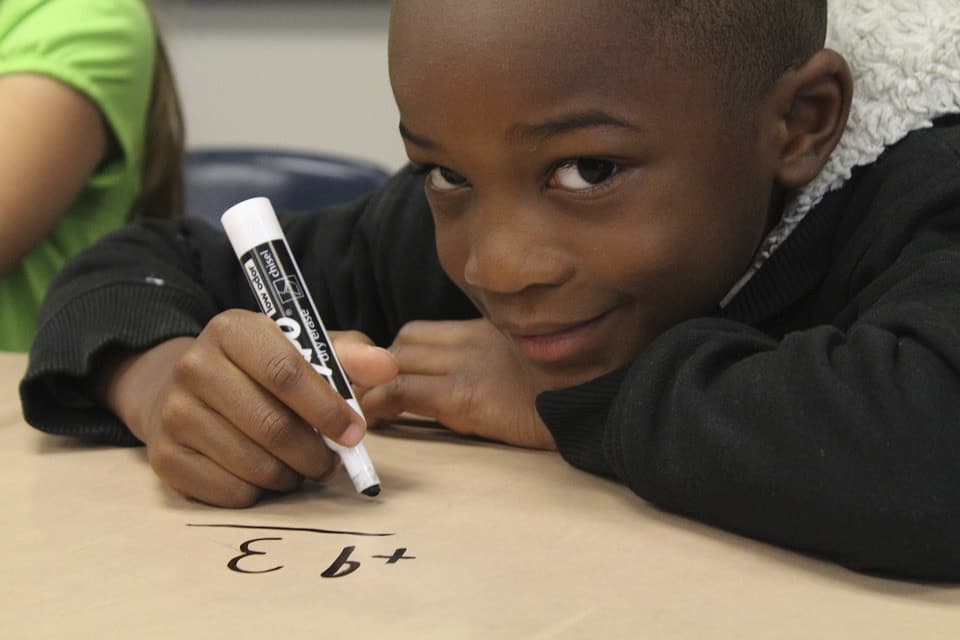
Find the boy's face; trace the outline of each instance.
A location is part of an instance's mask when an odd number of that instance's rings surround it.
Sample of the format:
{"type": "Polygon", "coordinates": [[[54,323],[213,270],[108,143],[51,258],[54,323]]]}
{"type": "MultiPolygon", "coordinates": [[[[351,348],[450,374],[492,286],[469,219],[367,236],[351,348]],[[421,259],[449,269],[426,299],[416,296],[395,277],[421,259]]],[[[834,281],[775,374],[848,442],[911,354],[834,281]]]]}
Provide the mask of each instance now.
{"type": "Polygon", "coordinates": [[[465,2],[395,1],[390,33],[391,78],[401,117],[401,127],[410,161],[426,168],[425,189],[435,220],[438,252],[446,272],[509,339],[543,388],[558,388],[584,381],[628,363],[659,333],[685,319],[710,313],[747,267],[766,228],[774,173],[764,162],[750,113],[734,120],[717,106],[709,69],[680,69],[659,57],[657,44],[645,41],[635,2],[543,0],[465,2]]]}

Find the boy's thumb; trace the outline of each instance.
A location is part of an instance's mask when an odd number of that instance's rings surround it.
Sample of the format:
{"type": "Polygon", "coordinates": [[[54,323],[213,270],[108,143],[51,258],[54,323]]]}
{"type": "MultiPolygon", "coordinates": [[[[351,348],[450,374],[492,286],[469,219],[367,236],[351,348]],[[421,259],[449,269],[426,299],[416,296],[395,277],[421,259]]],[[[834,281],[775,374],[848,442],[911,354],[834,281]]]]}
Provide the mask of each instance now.
{"type": "Polygon", "coordinates": [[[337,355],[351,383],[364,387],[371,387],[383,384],[393,379],[399,373],[399,366],[393,355],[385,349],[373,345],[351,342],[337,344],[337,355]]]}

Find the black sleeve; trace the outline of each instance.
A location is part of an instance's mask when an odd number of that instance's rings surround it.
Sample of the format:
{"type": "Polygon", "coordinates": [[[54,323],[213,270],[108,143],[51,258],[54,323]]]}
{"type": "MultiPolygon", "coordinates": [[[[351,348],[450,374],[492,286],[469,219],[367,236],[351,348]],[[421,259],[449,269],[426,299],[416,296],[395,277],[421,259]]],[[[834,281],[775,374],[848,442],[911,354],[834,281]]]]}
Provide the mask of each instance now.
{"type": "MultiPolygon", "coordinates": [[[[839,223],[835,233],[849,238],[831,258],[833,266],[794,315],[813,319],[777,334],[722,315],[685,322],[663,333],[627,368],[574,389],[541,394],[537,405],[566,459],[580,468],[619,479],[641,496],[658,505],[741,534],[826,557],[856,569],[924,579],[960,580],[960,161],[959,146],[933,145],[912,157],[904,180],[893,180],[853,200],[872,204],[879,213],[850,233],[839,223]]],[[[893,170],[898,161],[894,158],[877,171],[893,170]]]]}
{"type": "MultiPolygon", "coordinates": [[[[227,308],[258,308],[222,229],[200,219],[186,218],[174,221],[140,221],[110,235],[69,262],[56,279],[46,297],[20,392],[25,419],[40,430],[122,444],[136,444],[134,437],[112,414],[96,404],[89,392],[98,360],[107,353],[140,351],[173,337],[197,335],[212,316],[227,308]]],[[[405,169],[377,192],[356,202],[306,215],[280,216],[281,223],[327,327],[332,330],[349,328],[363,331],[380,344],[387,344],[402,324],[412,319],[473,318],[477,312],[441,271],[435,250],[432,220],[422,192],[422,182],[405,169]]]]}

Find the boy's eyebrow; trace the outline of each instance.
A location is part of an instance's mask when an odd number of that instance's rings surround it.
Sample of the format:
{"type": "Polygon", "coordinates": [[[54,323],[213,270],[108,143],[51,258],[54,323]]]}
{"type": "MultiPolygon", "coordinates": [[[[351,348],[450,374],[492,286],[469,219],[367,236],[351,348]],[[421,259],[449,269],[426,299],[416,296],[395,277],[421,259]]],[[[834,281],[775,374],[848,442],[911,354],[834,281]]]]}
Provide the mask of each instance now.
{"type": "MultiPolygon", "coordinates": [[[[594,127],[615,127],[629,129],[635,131],[643,131],[643,128],[620,117],[601,110],[589,110],[569,114],[543,122],[534,124],[521,124],[513,126],[508,133],[509,137],[518,140],[522,140],[534,138],[543,139],[582,129],[594,127]]],[[[400,135],[406,140],[422,148],[433,149],[437,147],[435,143],[428,139],[409,130],[401,121],[399,127],[400,135]]]]}
{"type": "Polygon", "coordinates": [[[533,138],[544,139],[583,129],[595,127],[615,127],[629,129],[635,131],[643,131],[641,127],[620,117],[601,110],[588,110],[568,114],[541,123],[521,125],[515,125],[509,132],[510,137],[519,140],[525,140],[533,138]]]}
{"type": "Polygon", "coordinates": [[[428,139],[412,132],[401,121],[399,124],[399,130],[401,137],[417,146],[427,149],[434,149],[438,146],[428,139]]]}

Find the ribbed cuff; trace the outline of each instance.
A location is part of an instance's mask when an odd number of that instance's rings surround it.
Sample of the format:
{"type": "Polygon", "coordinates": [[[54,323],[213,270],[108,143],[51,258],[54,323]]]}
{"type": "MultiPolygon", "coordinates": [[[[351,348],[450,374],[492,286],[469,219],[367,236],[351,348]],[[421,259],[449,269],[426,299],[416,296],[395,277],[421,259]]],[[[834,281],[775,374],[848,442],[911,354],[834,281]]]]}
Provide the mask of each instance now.
{"type": "Polygon", "coordinates": [[[536,405],[541,418],[550,430],[561,454],[570,464],[590,472],[606,476],[614,476],[613,467],[604,452],[604,442],[607,418],[612,402],[628,369],[621,369],[580,385],[566,389],[541,393],[537,398],[536,405]]]}
{"type": "Polygon", "coordinates": [[[139,282],[117,284],[90,291],[70,301],[42,323],[31,350],[27,372],[19,385],[24,417],[29,424],[48,433],[72,436],[123,445],[137,444],[137,440],[113,414],[98,405],[92,395],[94,368],[97,359],[108,352],[125,351],[141,351],[173,337],[197,335],[214,311],[187,293],[174,287],[139,282]]]}

